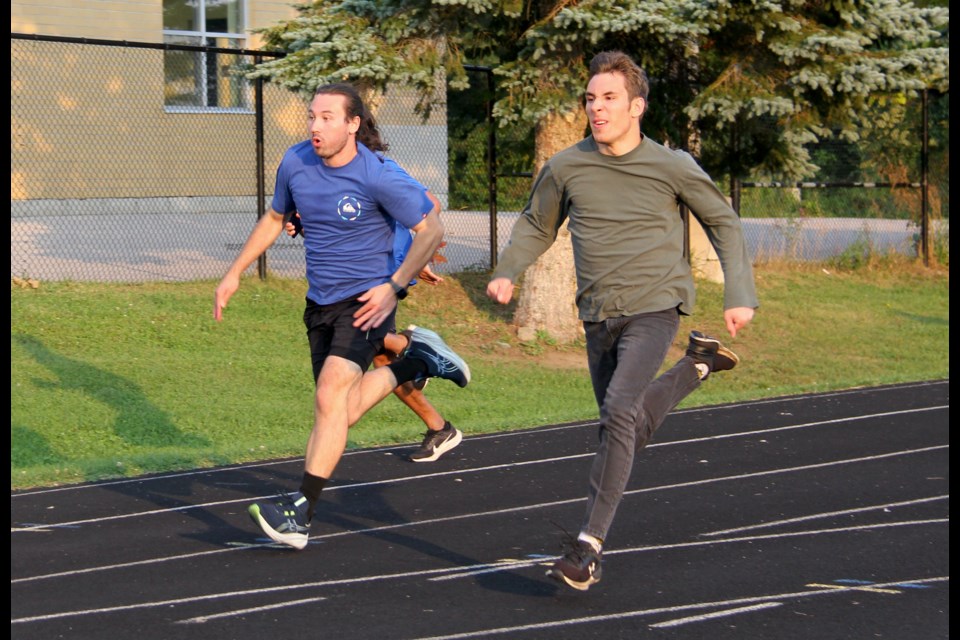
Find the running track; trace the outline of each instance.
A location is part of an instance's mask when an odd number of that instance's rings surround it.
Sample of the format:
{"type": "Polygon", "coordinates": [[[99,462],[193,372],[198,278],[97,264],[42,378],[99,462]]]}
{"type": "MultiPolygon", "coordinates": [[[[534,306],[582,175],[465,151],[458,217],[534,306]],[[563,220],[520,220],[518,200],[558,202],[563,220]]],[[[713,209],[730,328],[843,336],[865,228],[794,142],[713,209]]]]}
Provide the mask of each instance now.
{"type": "Polygon", "coordinates": [[[299,638],[400,640],[453,638],[566,639],[662,638],[677,639],[936,639],[949,637],[949,380],[944,380],[674,411],[641,455],[605,548],[603,581],[584,593],[546,579],[543,564],[559,553],[559,525],[576,532],[582,514],[588,470],[596,439],[596,423],[576,423],[466,438],[459,448],[435,464],[411,464],[402,456],[411,446],[359,450],[346,453],[327,491],[307,549],[298,552],[268,544],[245,514],[250,501],[298,487],[303,462],[299,459],[11,493],[11,637],[163,640],[299,638]]]}

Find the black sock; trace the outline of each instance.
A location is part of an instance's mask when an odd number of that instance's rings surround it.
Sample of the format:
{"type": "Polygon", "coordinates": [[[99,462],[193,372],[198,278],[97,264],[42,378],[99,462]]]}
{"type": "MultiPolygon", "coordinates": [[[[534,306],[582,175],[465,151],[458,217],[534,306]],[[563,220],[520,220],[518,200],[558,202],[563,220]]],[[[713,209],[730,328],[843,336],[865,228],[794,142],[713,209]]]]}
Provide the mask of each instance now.
{"type": "Polygon", "coordinates": [[[427,364],[425,361],[415,358],[404,357],[387,365],[392,371],[396,377],[398,386],[407,382],[426,375],[428,371],[427,364]]]}
{"type": "Polygon", "coordinates": [[[300,492],[306,497],[308,502],[307,521],[311,521],[316,505],[319,500],[320,494],[326,483],[327,479],[313,475],[305,471],[303,477],[300,492]]]}
{"type": "Polygon", "coordinates": [[[445,423],[442,429],[442,431],[448,431],[452,429],[452,425],[449,421],[445,421],[445,423]]]}

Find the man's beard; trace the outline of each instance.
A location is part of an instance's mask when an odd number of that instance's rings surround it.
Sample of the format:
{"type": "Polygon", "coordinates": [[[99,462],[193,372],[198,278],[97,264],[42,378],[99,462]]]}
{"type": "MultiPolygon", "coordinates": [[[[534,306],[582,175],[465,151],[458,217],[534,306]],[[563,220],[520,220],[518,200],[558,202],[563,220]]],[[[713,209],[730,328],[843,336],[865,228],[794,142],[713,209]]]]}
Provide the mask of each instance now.
{"type": "Polygon", "coordinates": [[[328,159],[333,157],[340,153],[346,146],[348,140],[344,140],[339,146],[331,151],[325,151],[323,147],[315,148],[315,153],[323,159],[328,159]]]}

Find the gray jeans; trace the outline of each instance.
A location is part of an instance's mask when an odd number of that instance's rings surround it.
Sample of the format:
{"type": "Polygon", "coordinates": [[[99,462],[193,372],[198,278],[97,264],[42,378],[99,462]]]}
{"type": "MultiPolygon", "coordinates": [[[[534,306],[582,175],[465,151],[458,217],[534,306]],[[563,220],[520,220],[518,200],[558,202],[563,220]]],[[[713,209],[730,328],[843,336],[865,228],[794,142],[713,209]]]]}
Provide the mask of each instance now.
{"type": "Polygon", "coordinates": [[[670,369],[656,378],[679,327],[679,313],[675,308],[662,311],[608,319],[600,322],[584,322],[588,360],[592,383],[600,412],[599,447],[594,457],[589,479],[589,492],[585,517],[581,530],[602,540],[606,538],[631,473],[635,454],[644,448],[667,415],[679,402],[700,385],[697,369],[689,357],[684,356],[670,369]]]}

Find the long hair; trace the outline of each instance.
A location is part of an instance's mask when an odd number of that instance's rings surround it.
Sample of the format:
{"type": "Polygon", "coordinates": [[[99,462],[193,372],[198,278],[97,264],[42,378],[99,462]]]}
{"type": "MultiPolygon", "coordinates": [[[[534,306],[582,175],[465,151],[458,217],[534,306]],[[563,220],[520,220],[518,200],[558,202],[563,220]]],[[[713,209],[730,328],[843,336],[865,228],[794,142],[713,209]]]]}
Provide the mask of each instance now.
{"type": "Polygon", "coordinates": [[[360,125],[356,135],[356,139],[372,151],[382,153],[387,151],[388,145],[383,141],[374,118],[364,103],[357,89],[352,85],[345,83],[336,83],[319,86],[314,95],[339,95],[345,98],[346,115],[348,119],[360,117],[360,125]]]}

